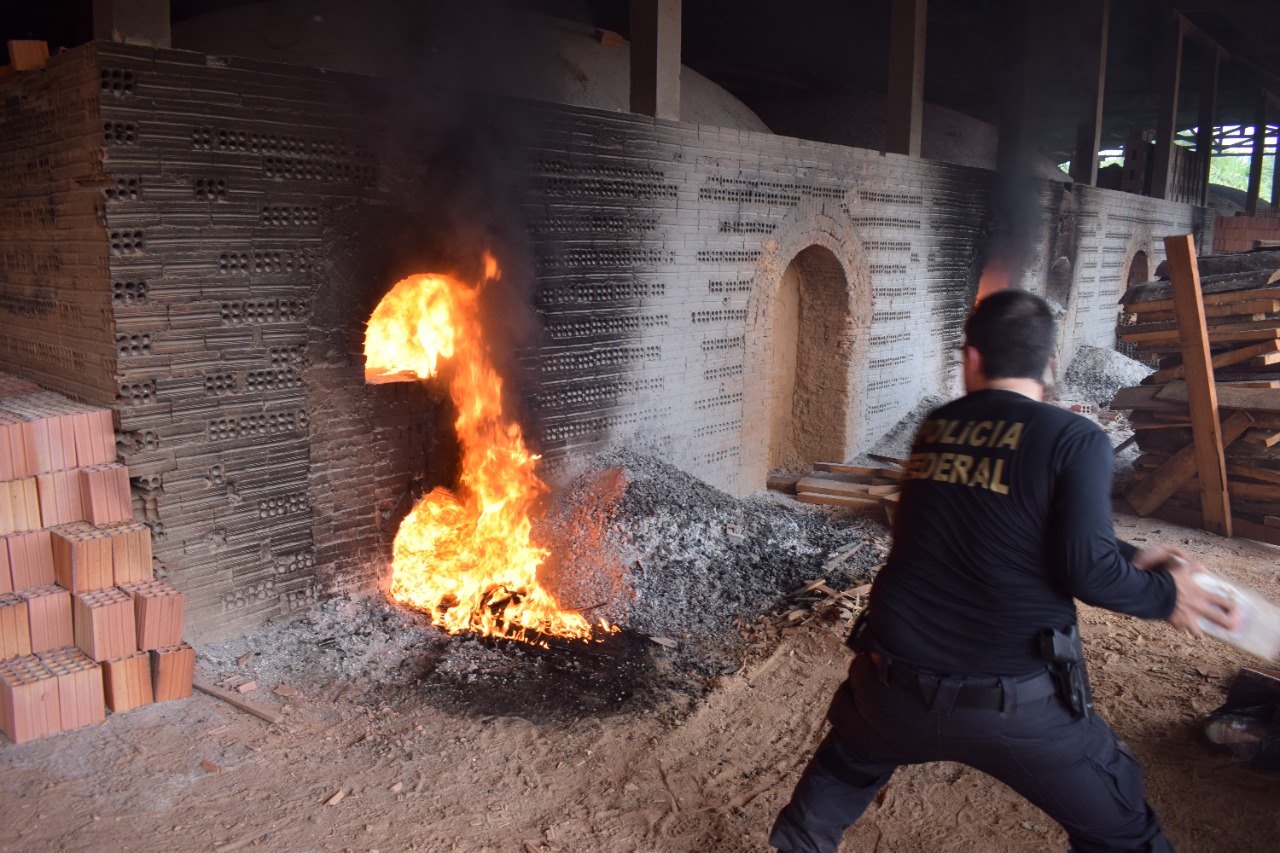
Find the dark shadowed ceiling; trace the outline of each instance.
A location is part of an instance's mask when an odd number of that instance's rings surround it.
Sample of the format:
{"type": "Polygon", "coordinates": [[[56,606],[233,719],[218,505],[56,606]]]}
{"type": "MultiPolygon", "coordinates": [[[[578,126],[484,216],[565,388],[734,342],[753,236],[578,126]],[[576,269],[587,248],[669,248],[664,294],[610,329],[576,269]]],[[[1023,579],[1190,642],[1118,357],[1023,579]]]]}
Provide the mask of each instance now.
{"type": "MultiPolygon", "coordinates": [[[[1087,10],[1096,0],[932,0],[928,4],[925,100],[998,125],[1013,84],[1024,78],[1015,71],[1019,44],[1027,44],[1027,108],[1033,140],[1042,152],[1060,162],[1072,156],[1077,119],[1088,96],[1089,45],[1097,39],[1087,10]]],[[[683,61],[746,101],[800,91],[885,90],[890,0],[683,0],[683,61]]],[[[1260,87],[1280,96],[1280,0],[1112,0],[1103,148],[1119,147],[1131,129],[1155,129],[1164,20],[1174,8],[1231,54],[1220,73],[1218,124],[1253,124],[1260,87]]],[[[71,46],[91,39],[91,0],[0,0],[2,38],[43,38],[55,46],[71,46]]],[[[628,34],[628,0],[508,0],[508,4],[628,34]]],[[[1192,127],[1197,121],[1199,81],[1207,53],[1191,43],[1185,49],[1178,127],[1192,127]]],[[[172,18],[184,21],[213,10],[249,4],[256,0],[171,0],[172,18]]],[[[467,0],[420,0],[415,5],[440,1],[453,5],[467,0]]],[[[1270,123],[1280,122],[1280,109],[1272,109],[1270,123]]]]}

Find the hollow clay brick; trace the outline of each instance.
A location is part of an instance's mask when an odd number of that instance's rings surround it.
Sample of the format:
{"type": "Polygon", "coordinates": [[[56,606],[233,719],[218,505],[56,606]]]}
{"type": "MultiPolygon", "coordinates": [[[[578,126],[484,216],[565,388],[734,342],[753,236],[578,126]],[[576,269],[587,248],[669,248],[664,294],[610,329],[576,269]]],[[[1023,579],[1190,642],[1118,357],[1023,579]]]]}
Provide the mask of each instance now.
{"type": "Polygon", "coordinates": [[[136,628],[134,620],[134,605],[127,594],[115,588],[74,593],[72,604],[75,645],[96,662],[122,657],[136,651],[136,628]]]}
{"type": "Polygon", "coordinates": [[[49,530],[38,530],[22,533],[17,533],[6,536],[0,542],[0,548],[6,552],[14,591],[44,586],[54,583],[55,579],[52,548],[49,530]]]}
{"type": "Polygon", "coordinates": [[[50,527],[54,569],[57,583],[75,593],[110,588],[114,582],[111,537],[86,522],[75,522],[68,524],[50,527]]]}
{"type": "Polygon", "coordinates": [[[152,679],[156,703],[191,696],[194,673],[195,652],[193,648],[185,642],[175,646],[150,651],[152,679]]]}
{"type": "Polygon", "coordinates": [[[74,639],[70,591],[56,585],[49,585],[20,591],[17,595],[27,602],[30,631],[31,652],[37,654],[54,649],[74,645],[74,639]]]}
{"type": "Polygon", "coordinates": [[[120,658],[103,662],[103,669],[106,706],[114,713],[124,712],[154,702],[154,696],[151,681],[150,654],[144,650],[120,658]]]}
{"type": "Polygon", "coordinates": [[[56,676],[33,655],[0,663],[0,728],[14,743],[22,743],[61,731],[60,709],[56,676]]]}
{"type": "Polygon", "coordinates": [[[31,655],[30,638],[30,628],[27,602],[14,593],[0,594],[0,660],[7,660],[31,655]]]}

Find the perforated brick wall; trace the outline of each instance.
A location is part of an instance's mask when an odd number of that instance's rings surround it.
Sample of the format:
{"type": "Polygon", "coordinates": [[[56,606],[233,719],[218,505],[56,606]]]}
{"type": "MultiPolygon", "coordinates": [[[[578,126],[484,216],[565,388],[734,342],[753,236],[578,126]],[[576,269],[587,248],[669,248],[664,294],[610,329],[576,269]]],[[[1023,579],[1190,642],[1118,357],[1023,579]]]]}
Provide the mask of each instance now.
{"type": "MultiPolygon", "coordinates": [[[[0,367],[86,400],[113,405],[121,454],[133,474],[135,515],[152,526],[160,569],[186,592],[193,638],[224,636],[315,600],[325,590],[372,586],[385,571],[396,523],[422,489],[451,480],[455,460],[449,409],[431,384],[364,385],[361,349],[364,321],[401,272],[419,222],[402,202],[406,183],[432,202],[428,180],[391,162],[386,152],[425,144],[388,119],[386,91],[364,78],[178,52],[97,43],[54,58],[47,69],[4,80],[0,250],[0,367]]],[[[501,102],[499,110],[524,131],[513,157],[520,179],[512,211],[528,243],[504,248],[528,253],[531,302],[542,331],[520,355],[531,431],[553,476],[574,455],[618,443],[640,446],[737,495],[761,488],[772,464],[853,455],[884,433],[924,395],[958,390],[955,351],[991,233],[996,176],[988,172],[785,138],[543,104],[501,102]]],[[[1061,289],[1065,351],[1113,340],[1116,298],[1138,251],[1159,262],[1159,236],[1202,229],[1198,209],[1119,193],[1044,185],[1039,205],[1044,217],[1026,287],[1061,289]]]]}

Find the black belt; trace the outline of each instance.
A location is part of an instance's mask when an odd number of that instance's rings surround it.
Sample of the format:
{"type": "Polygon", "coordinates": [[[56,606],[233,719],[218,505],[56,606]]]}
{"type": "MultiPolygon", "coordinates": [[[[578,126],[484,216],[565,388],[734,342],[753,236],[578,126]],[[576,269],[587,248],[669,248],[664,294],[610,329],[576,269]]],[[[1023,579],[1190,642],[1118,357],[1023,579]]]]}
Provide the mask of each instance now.
{"type": "Polygon", "coordinates": [[[941,701],[952,707],[994,710],[1011,710],[1019,704],[1035,702],[1057,693],[1057,685],[1049,670],[1027,677],[984,678],[985,681],[998,680],[995,684],[981,684],[966,683],[965,679],[920,672],[872,651],[869,655],[883,683],[916,696],[929,706],[941,701]]]}

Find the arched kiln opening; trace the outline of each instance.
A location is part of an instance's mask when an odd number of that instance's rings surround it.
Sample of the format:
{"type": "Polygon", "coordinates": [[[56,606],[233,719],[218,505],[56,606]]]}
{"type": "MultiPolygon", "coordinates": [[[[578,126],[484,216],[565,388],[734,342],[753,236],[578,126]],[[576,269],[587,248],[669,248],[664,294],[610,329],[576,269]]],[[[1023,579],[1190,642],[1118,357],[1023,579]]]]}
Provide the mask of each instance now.
{"type": "Polygon", "coordinates": [[[1139,250],[1134,256],[1130,264],[1125,288],[1150,280],[1151,276],[1148,256],[1146,252],[1139,250]]]}
{"type": "Polygon", "coordinates": [[[850,351],[845,339],[849,325],[849,283],[842,266],[833,251],[815,244],[799,252],[784,269],[774,300],[771,350],[769,470],[809,471],[815,461],[840,460],[844,453],[844,443],[851,404],[849,389],[850,351]]]}
{"type": "MultiPolygon", "coordinates": [[[[1116,299],[1121,299],[1130,287],[1152,280],[1152,272],[1148,252],[1140,249],[1134,252],[1128,264],[1126,273],[1121,280],[1116,299]]],[[[1116,308],[1117,314],[1115,344],[1115,349],[1130,357],[1136,357],[1136,347],[1131,343],[1122,342],[1121,337],[1126,326],[1130,325],[1136,321],[1136,316],[1125,313],[1124,304],[1117,304],[1116,308]]],[[[1152,362],[1150,357],[1145,361],[1152,362]]]]}

